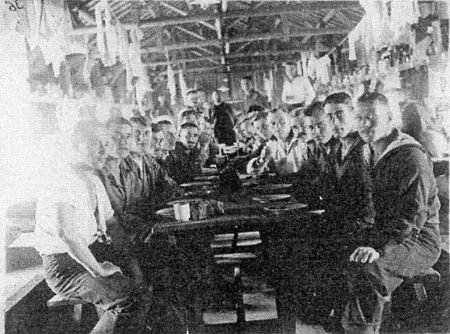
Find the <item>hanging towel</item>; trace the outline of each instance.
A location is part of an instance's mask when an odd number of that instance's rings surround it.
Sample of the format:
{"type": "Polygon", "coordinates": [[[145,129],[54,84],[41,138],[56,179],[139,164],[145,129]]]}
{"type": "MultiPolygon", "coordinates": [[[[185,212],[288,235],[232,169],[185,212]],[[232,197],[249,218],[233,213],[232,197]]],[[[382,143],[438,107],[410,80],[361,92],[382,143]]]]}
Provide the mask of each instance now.
{"type": "Polygon", "coordinates": [[[174,105],[176,104],[176,92],[175,75],[170,65],[169,64],[167,68],[168,82],[168,88],[170,93],[171,99],[171,104],[174,105]]]}
{"type": "Polygon", "coordinates": [[[311,51],[310,57],[308,63],[307,72],[309,77],[313,79],[317,78],[316,77],[317,59],[311,51]]]}
{"type": "Polygon", "coordinates": [[[186,82],[184,76],[183,72],[180,68],[179,75],[179,81],[181,93],[183,101],[186,101],[187,97],[187,92],[188,90],[186,82]]]}
{"type": "Polygon", "coordinates": [[[325,56],[317,60],[316,73],[317,78],[322,84],[326,85],[330,82],[331,72],[331,60],[329,56],[325,54],[325,56]]]}

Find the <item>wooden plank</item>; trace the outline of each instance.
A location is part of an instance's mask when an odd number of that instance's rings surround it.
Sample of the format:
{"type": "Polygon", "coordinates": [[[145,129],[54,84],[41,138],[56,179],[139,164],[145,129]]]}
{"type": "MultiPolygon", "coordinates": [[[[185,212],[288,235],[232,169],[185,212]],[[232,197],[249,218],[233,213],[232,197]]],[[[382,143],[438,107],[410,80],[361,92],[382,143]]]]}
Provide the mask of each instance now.
{"type": "Polygon", "coordinates": [[[44,280],[44,274],[43,270],[42,265],[37,265],[32,267],[7,273],[5,275],[5,282],[4,280],[5,287],[3,296],[4,300],[4,312],[7,312],[9,310],[24,297],[29,293],[40,283],[44,280]]]}

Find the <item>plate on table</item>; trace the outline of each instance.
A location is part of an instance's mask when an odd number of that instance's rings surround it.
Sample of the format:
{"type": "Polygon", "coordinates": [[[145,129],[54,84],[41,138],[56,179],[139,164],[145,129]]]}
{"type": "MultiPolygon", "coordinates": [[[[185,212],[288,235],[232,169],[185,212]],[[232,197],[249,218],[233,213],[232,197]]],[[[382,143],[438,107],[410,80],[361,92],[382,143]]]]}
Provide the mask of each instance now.
{"type": "Polygon", "coordinates": [[[322,215],[325,211],[326,210],[310,210],[312,211],[307,211],[308,214],[318,215],[322,215]]]}
{"type": "Polygon", "coordinates": [[[213,193],[212,190],[206,190],[204,189],[202,190],[188,191],[184,192],[183,197],[187,199],[193,198],[195,199],[198,197],[203,197],[208,196],[213,193]]]}
{"type": "Polygon", "coordinates": [[[262,185],[254,188],[254,192],[255,191],[263,193],[271,193],[281,191],[285,191],[291,187],[292,187],[292,184],[269,184],[265,185],[262,185]]]}
{"type": "Polygon", "coordinates": [[[202,174],[209,175],[216,175],[220,172],[218,172],[217,168],[213,167],[209,168],[205,167],[202,167],[202,174]]]}
{"type": "Polygon", "coordinates": [[[223,148],[223,153],[228,154],[232,154],[236,152],[237,151],[237,147],[235,146],[226,146],[224,147],[223,148]]]}
{"type": "Polygon", "coordinates": [[[217,175],[207,175],[203,176],[200,176],[193,178],[197,181],[214,181],[219,180],[219,176],[217,175]]]}
{"type": "Polygon", "coordinates": [[[172,206],[171,208],[167,208],[161,209],[157,211],[156,212],[157,215],[160,215],[166,217],[174,218],[175,216],[174,208],[172,206]]]}
{"type": "Polygon", "coordinates": [[[193,182],[180,184],[180,187],[186,188],[193,187],[207,187],[212,185],[212,182],[208,181],[200,181],[196,182],[193,182]]]}
{"type": "Polygon", "coordinates": [[[263,208],[266,210],[277,214],[286,212],[291,211],[304,209],[308,207],[308,205],[303,203],[290,203],[286,204],[281,204],[273,205],[263,208]]]}
{"type": "Polygon", "coordinates": [[[289,200],[291,197],[291,195],[287,194],[273,194],[269,195],[262,195],[253,197],[252,199],[259,202],[264,203],[270,202],[285,201],[289,200]]]}

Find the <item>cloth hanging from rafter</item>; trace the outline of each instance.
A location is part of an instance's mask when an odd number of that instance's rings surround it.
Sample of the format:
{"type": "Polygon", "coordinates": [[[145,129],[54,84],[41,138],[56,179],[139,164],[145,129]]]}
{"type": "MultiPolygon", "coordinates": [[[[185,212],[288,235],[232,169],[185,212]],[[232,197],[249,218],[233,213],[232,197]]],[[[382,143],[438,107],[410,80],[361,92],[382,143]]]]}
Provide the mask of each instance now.
{"type": "Polygon", "coordinates": [[[298,75],[303,76],[303,74],[302,63],[300,59],[296,62],[298,75]]]}
{"type": "Polygon", "coordinates": [[[187,92],[188,90],[186,82],[184,76],[183,72],[180,68],[179,75],[179,83],[182,97],[183,101],[186,101],[187,97],[187,92]]]}
{"type": "Polygon", "coordinates": [[[97,32],[96,35],[97,49],[100,56],[100,57],[104,58],[106,52],[105,39],[104,40],[103,22],[102,13],[103,9],[103,5],[100,1],[95,7],[95,19],[97,32]]]}
{"type": "MultiPolygon", "coordinates": [[[[118,40],[116,31],[115,26],[112,25],[112,17],[110,9],[105,0],[106,4],[105,6],[104,4],[105,20],[105,24],[106,40],[108,55],[112,63],[115,63],[116,57],[118,54],[118,40]]],[[[119,24],[118,22],[117,25],[119,24]]]]}
{"type": "Polygon", "coordinates": [[[322,84],[326,85],[330,82],[331,74],[331,61],[330,56],[326,55],[317,60],[316,73],[317,78],[322,84]]]}
{"type": "Polygon", "coordinates": [[[308,56],[308,52],[306,51],[301,51],[301,59],[302,71],[302,75],[306,77],[308,75],[307,66],[308,56]]]}
{"type": "Polygon", "coordinates": [[[59,76],[60,64],[64,59],[65,55],[69,53],[68,46],[70,42],[68,36],[73,29],[69,11],[66,2],[62,0],[53,0],[45,1],[35,0],[27,4],[35,8],[29,12],[35,17],[29,21],[34,23],[29,30],[36,29],[32,33],[33,37],[29,39],[34,41],[29,45],[33,47],[39,46],[47,64],[52,64],[55,75],[59,76]]]}
{"type": "Polygon", "coordinates": [[[313,79],[317,78],[316,77],[317,59],[314,55],[312,51],[311,53],[308,61],[307,70],[308,76],[313,79]]]}
{"type": "Polygon", "coordinates": [[[273,89],[274,85],[273,78],[273,71],[271,70],[267,73],[265,73],[264,78],[264,89],[270,103],[273,99],[273,89]]]}
{"type": "Polygon", "coordinates": [[[169,92],[170,92],[171,100],[171,104],[174,105],[176,104],[176,90],[175,75],[170,65],[170,63],[167,67],[168,84],[167,84],[169,92]]]}

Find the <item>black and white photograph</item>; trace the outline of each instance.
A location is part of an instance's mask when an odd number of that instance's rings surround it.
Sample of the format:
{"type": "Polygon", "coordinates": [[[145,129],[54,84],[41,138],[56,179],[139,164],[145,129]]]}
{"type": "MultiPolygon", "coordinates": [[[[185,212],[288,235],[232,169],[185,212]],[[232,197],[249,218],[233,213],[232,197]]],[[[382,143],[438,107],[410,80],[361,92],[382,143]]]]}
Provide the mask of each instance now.
{"type": "Polygon", "coordinates": [[[449,186],[450,118],[449,0],[4,0],[0,2],[0,160],[2,170],[0,212],[0,334],[450,334],[449,186]]]}

